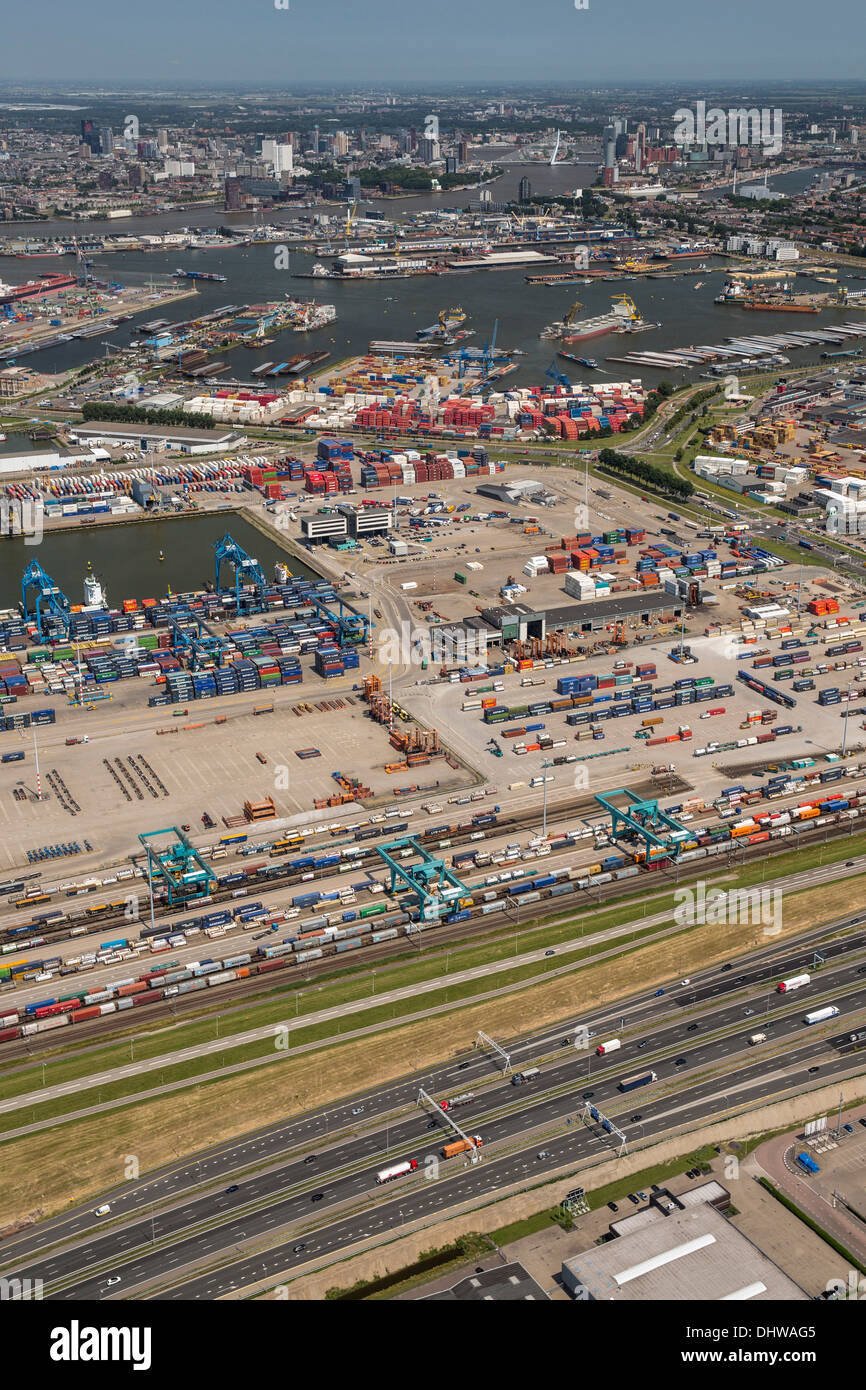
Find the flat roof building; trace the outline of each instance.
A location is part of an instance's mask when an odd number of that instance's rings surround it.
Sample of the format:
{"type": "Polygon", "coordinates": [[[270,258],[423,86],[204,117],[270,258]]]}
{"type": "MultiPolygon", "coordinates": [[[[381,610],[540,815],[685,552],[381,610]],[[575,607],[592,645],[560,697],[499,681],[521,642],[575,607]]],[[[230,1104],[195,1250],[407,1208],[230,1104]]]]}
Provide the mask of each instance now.
{"type": "Polygon", "coordinates": [[[562,1262],[562,1278],[565,1288],[577,1299],[626,1303],[634,1301],[808,1301],[808,1295],[718,1210],[718,1193],[727,1195],[719,1183],[709,1183],[683,1197],[657,1201],[631,1217],[616,1223],[615,1238],[562,1262]]]}
{"type": "Polygon", "coordinates": [[[99,422],[78,425],[70,433],[70,438],[88,446],[101,445],[107,448],[136,448],[143,452],[164,450],[190,454],[220,453],[241,447],[246,443],[245,435],[233,429],[199,429],[183,426],[165,426],[138,422],[120,423],[99,422]]]}

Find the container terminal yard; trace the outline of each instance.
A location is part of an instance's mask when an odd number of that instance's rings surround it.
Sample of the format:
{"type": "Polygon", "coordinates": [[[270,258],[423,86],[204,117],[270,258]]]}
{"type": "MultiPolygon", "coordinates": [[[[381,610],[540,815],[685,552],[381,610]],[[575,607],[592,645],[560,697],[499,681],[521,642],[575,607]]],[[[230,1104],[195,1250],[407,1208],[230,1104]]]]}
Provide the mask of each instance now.
{"type": "MultiPolygon", "coordinates": [[[[506,942],[513,969],[554,985],[586,967],[619,975],[640,929],[651,999],[627,973],[611,1002],[579,1014],[599,1039],[622,1034],[623,1060],[578,1056],[579,1076],[641,1146],[678,1125],[801,1092],[806,1081],[856,1078],[863,1007],[858,915],[809,914],[774,939],[759,911],[689,955],[670,894],[760,875],[789,902],[862,873],[860,784],[866,773],[866,610],[857,571],[775,555],[765,522],[633,492],[599,468],[547,469],[498,457],[495,443],[400,452],[336,433],[292,450],[245,454],[230,445],[216,461],[126,458],[112,441],[113,467],[22,471],[3,484],[8,506],[40,506],[46,535],[95,523],[140,527],[149,512],[231,505],[285,550],[272,573],[232,537],[232,513],[205,560],[199,589],[150,595],[105,585],[95,564],[74,587],[56,583],[47,547],[13,580],[21,599],[0,614],[2,876],[0,880],[0,1046],[13,1088],[0,1096],[0,1126],[15,1145],[67,1118],[107,1117],[124,1093],[149,1106],[188,1075],[229,1083],[272,1060],[274,1027],[287,1015],[290,1057],[319,1048],[307,1028],[375,1039],[381,1021],[365,1015],[386,1000],[410,1029],[440,1017],[450,985],[483,1010],[517,1002],[521,986],[495,963],[506,942]],[[774,981],[810,974],[808,1008],[839,1010],[807,1026],[799,999],[764,1001],[769,971],[774,981]],[[622,1079],[652,1073],[637,1122],[622,1109],[622,1079]],[[761,1028],[775,1027],[765,1052],[748,1044],[759,991],[761,1028]],[[217,1018],[217,1036],[200,1046],[185,1033],[217,1018]],[[370,995],[331,1002],[356,977],[370,995]],[[659,1016],[650,1049],[639,1035],[659,1016]]],[[[260,1116],[267,1172],[250,1174],[232,1128],[212,1133],[216,1156],[172,1168],[148,1254],[134,1244],[147,1186],[117,1192],[97,1178],[93,1201],[110,1209],[94,1246],[93,1216],[52,1210],[43,1232],[59,1253],[39,1256],[42,1225],[6,1240],[4,1273],[44,1268],[51,1298],[86,1298],[101,1279],[119,1277],[124,1296],[208,1298],[298,1275],[388,1228],[390,1182],[406,1186],[406,1219],[415,1212],[417,1136],[430,1126],[407,1111],[405,1067],[350,1081],[311,1172],[304,1135],[323,1123],[316,1098],[303,1092],[309,1119],[260,1116]],[[227,1246],[229,1197],[244,1213],[244,1238],[227,1246]],[[367,1221],[351,1216],[354,1192],[375,1193],[367,1221]],[[264,1256],[248,1255],[248,1242],[273,1229],[264,1256]],[[378,1116],[394,1118],[383,1150],[378,1116]]],[[[432,1114],[450,1204],[509,1188],[526,1169],[541,1175],[610,1157],[587,1128],[563,1138],[574,1061],[552,1060],[519,1092],[459,1034],[453,1062],[431,1056],[420,1087],[438,1103],[461,1095],[456,1129],[432,1114]]],[[[543,438],[548,419],[573,438],[601,415],[641,418],[647,393],[637,381],[571,394],[559,382],[516,398],[515,426],[543,438]]],[[[522,1016],[507,1045],[529,1073],[552,1045],[522,1016]]],[[[556,1050],[575,1026],[560,1006],[549,1017],[556,1050]]],[[[13,1226],[34,1206],[25,1200],[7,1210],[13,1226]]]]}
{"type": "MultiPolygon", "coordinates": [[[[866,1261],[866,573],[862,246],[862,96],[857,85],[797,93],[771,146],[755,110],[717,110],[727,133],[707,138],[705,96],[695,93],[695,138],[677,131],[668,91],[534,90],[526,35],[527,90],[426,95],[366,86],[363,39],[350,93],[257,91],[269,78],[253,24],[234,58],[243,101],[210,79],[188,126],[182,98],[141,86],[118,133],[119,93],[57,90],[45,104],[5,103],[0,190],[0,1137],[0,1298],[77,1303],[160,1303],[413,1300],[727,1303],[770,1325],[772,1303],[857,1298],[866,1261]]],[[[276,14],[290,72],[319,19],[276,14]]],[[[590,27],[579,5],[557,25],[561,47],[590,27]]],[[[184,63],[203,76],[207,47],[184,45],[184,63]]],[[[690,1311],[689,1339],[716,1324],[690,1311]]],[[[338,71],[343,25],[329,32],[338,71]]]]}

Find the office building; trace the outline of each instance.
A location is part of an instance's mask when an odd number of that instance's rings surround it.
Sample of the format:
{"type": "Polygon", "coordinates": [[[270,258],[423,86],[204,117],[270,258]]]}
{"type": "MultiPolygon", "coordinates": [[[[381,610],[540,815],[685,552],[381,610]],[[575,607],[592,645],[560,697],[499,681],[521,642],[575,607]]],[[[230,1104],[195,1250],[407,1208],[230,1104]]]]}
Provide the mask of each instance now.
{"type": "Polygon", "coordinates": [[[524,175],[520,180],[518,188],[518,201],[525,204],[531,200],[532,193],[530,180],[524,175]]]}

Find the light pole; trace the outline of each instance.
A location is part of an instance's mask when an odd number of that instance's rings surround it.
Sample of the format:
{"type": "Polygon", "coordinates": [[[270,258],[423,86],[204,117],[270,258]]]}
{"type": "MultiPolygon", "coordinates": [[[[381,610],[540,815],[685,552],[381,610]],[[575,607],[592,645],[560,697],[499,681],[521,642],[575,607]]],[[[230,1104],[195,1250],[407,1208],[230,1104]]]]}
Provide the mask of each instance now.
{"type": "MultiPolygon", "coordinates": [[[[543,777],[543,817],[542,834],[546,839],[547,833],[547,778],[545,774],[543,777]]],[[[542,774],[546,769],[555,765],[552,761],[546,761],[541,764],[542,774]]]]}
{"type": "Polygon", "coordinates": [[[848,728],[848,723],[850,711],[850,697],[851,681],[849,681],[846,690],[846,706],[844,722],[843,737],[841,755],[843,759],[846,755],[848,728]]]}

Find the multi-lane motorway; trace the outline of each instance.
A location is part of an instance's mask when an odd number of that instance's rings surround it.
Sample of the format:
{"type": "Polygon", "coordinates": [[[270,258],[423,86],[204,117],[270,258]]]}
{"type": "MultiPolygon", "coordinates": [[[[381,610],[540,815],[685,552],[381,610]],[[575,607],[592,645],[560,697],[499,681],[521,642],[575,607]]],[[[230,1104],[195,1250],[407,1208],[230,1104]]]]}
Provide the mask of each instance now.
{"type": "Polygon", "coordinates": [[[490,1053],[477,1053],[346,1102],[333,1110],[303,1116],[106,1195],[112,1211],[102,1220],[84,1210],[48,1223],[0,1248],[2,1273],[43,1278],[47,1298],[81,1300],[103,1297],[214,1298],[253,1282],[269,1280],[420,1220],[437,1218],[461,1204],[612,1152],[607,1136],[579,1118],[587,1096],[636,1142],[670,1132],[674,1127],[798,1091],[818,1080],[838,1079],[862,1071],[862,1058],[845,1039],[866,1015],[866,935],[855,926],[849,935],[821,946],[825,962],[806,989],[788,997],[774,992],[776,980],[812,965],[812,948],[771,948],[730,970],[709,970],[657,997],[654,991],[511,1046],[512,1065],[519,1069],[543,1061],[537,1079],[515,1088],[490,1053]],[[414,1106],[420,1086],[438,1099],[471,1089],[476,1098],[456,1113],[463,1130],[484,1137],[483,1161],[472,1166],[463,1157],[439,1162],[437,1176],[429,1178],[429,1161],[452,1136],[444,1117],[414,1106]],[[376,1170],[409,1157],[419,1160],[419,1173],[383,1188],[375,1185],[376,1170]],[[625,1096],[616,1089],[621,1078],[650,1067],[658,1081],[625,1096]],[[814,1028],[804,1026],[803,1014],[825,1001],[838,1005],[840,1016],[814,1028]],[[614,1034],[622,1038],[622,1049],[606,1057],[595,1056],[596,1043],[614,1034]],[[596,1035],[585,1050],[572,1046],[578,1021],[596,1035]],[[747,1036],[760,1028],[768,1042],[749,1048],[747,1036]]]}

